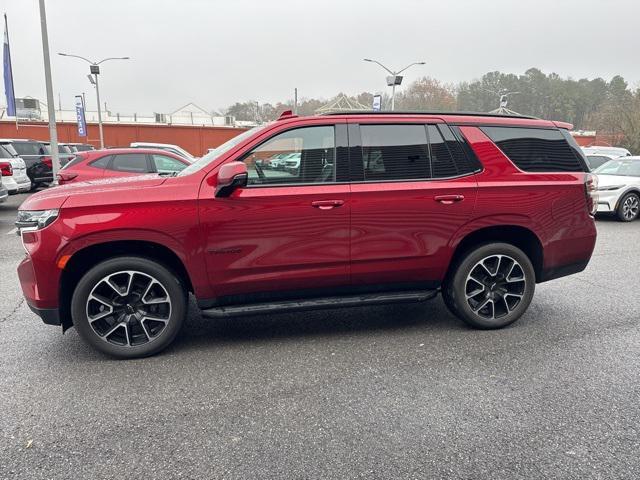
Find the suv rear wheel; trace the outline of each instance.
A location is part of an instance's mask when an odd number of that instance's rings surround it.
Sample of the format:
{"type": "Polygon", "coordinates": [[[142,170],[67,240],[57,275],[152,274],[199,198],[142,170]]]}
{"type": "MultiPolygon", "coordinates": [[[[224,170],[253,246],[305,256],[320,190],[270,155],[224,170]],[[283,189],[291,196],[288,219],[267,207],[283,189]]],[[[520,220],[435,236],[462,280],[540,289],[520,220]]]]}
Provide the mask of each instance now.
{"type": "Polygon", "coordinates": [[[95,348],[109,355],[121,358],[134,358],[152,355],[166,348],[174,339],[181,328],[187,307],[185,291],[178,278],[168,269],[152,260],[140,257],[116,257],[100,263],[87,272],[79,281],[72,296],[71,311],[74,325],[82,338],[95,348]]]}
{"type": "Polygon", "coordinates": [[[525,253],[513,245],[502,243],[488,243],[480,246],[464,255],[456,265],[442,292],[447,307],[457,316],[471,326],[483,329],[492,329],[504,327],[516,321],[527,309],[532,299],[535,288],[535,273],[531,262],[525,253]]]}

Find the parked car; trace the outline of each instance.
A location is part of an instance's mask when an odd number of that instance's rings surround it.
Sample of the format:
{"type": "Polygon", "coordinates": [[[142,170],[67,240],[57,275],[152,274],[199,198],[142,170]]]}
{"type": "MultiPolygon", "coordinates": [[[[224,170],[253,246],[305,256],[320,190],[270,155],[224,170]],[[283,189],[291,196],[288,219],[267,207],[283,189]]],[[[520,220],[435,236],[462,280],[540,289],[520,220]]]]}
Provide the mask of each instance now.
{"type": "Polygon", "coordinates": [[[18,157],[17,154],[11,145],[0,145],[0,171],[2,172],[4,185],[10,194],[30,191],[31,187],[31,182],[27,175],[25,163],[22,158],[18,157]]]}
{"type": "Polygon", "coordinates": [[[59,144],[65,146],[70,149],[72,153],[75,153],[85,151],[95,150],[95,147],[93,145],[80,143],[61,143],[59,144]]]}
{"type": "Polygon", "coordinates": [[[43,142],[34,140],[16,139],[0,139],[0,145],[10,145],[20,157],[24,160],[26,167],[26,172],[34,189],[42,185],[53,181],[52,165],[52,160],[48,149],[48,145],[43,142]]]}
{"type": "Polygon", "coordinates": [[[599,154],[587,154],[586,157],[587,163],[590,171],[593,171],[599,167],[613,158],[618,158],[609,155],[599,154]]]}
{"type": "Polygon", "coordinates": [[[132,142],[129,147],[136,148],[159,149],[167,151],[174,154],[182,157],[192,163],[197,159],[188,152],[182,148],[176,145],[170,144],[157,143],[145,142],[132,142]]]}
{"type": "Polygon", "coordinates": [[[583,153],[586,155],[607,155],[615,158],[623,156],[631,156],[630,150],[623,148],[619,147],[601,146],[590,146],[588,147],[582,147],[583,153]]]}
{"type": "MultiPolygon", "coordinates": [[[[58,156],[60,163],[61,168],[68,163],[72,159],[75,157],[75,154],[70,147],[64,144],[58,143],[58,156]]],[[[43,145],[45,145],[47,154],[51,156],[50,142],[42,142],[43,145]]]]}
{"type": "Polygon", "coordinates": [[[8,197],[8,191],[4,184],[3,179],[3,175],[1,171],[0,172],[0,203],[2,203],[6,201],[8,197]]]}
{"type": "Polygon", "coordinates": [[[372,113],[298,117],[287,112],[278,121],[246,131],[174,176],[149,175],[57,187],[31,196],[21,205],[16,222],[27,254],[17,270],[28,306],[48,324],[75,327],[83,339],[98,350],[122,358],[149,356],[169,346],[184,323],[189,292],[193,293],[205,318],[313,309],[425,301],[441,293],[448,308],[464,322],[481,329],[503,328],[527,312],[537,283],[582,271],[590,260],[597,236],[593,217],[598,202],[594,175],[588,173],[584,156],[568,131],[572,125],[523,117],[459,114],[372,113]],[[298,173],[265,171],[254,161],[284,151],[301,155],[298,173]]]}
{"type": "Polygon", "coordinates": [[[291,173],[297,175],[300,165],[301,157],[300,153],[294,153],[287,156],[284,160],[284,170],[291,173]]]}
{"type": "Polygon", "coordinates": [[[593,171],[598,176],[598,191],[599,195],[598,206],[598,213],[614,213],[620,221],[629,222],[637,219],[640,212],[640,156],[614,158],[593,171]]]}
{"type": "Polygon", "coordinates": [[[60,185],[71,183],[109,178],[133,176],[151,173],[170,174],[179,172],[186,168],[190,163],[182,157],[163,150],[135,148],[122,148],[120,149],[96,150],[77,153],[74,159],[65,165],[59,172],[57,178],[60,185]]]}

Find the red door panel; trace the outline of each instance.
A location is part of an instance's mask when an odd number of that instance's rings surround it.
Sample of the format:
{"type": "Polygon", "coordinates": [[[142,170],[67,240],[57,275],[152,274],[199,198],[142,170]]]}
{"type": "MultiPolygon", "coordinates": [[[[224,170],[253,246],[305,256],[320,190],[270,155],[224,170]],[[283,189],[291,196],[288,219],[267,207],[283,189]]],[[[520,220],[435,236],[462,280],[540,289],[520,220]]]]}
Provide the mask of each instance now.
{"type": "Polygon", "coordinates": [[[252,187],[237,190],[228,198],[214,198],[211,188],[204,188],[200,197],[200,215],[206,249],[205,255],[210,281],[217,296],[252,293],[266,291],[286,291],[349,284],[349,226],[350,216],[349,185],[325,185],[316,186],[252,187]]]}
{"type": "Polygon", "coordinates": [[[475,205],[477,185],[475,175],[455,179],[380,183],[362,183],[352,185],[352,217],[351,272],[353,284],[437,281],[441,279],[450,259],[449,242],[454,233],[471,217],[475,205]]]}

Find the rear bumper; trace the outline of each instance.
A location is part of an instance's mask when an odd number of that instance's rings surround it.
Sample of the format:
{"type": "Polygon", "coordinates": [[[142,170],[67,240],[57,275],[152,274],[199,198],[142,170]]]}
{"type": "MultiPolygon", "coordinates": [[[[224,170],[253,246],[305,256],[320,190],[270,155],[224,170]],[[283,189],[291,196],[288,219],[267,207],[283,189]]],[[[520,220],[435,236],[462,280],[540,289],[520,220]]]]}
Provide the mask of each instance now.
{"type": "Polygon", "coordinates": [[[538,278],[538,283],[540,283],[552,280],[577,273],[581,272],[586,269],[590,259],[587,260],[571,264],[550,268],[543,270],[539,279],[538,278]]]}
{"type": "Polygon", "coordinates": [[[6,187],[10,194],[29,191],[31,188],[31,183],[30,179],[26,176],[17,179],[13,176],[11,177],[3,177],[2,181],[5,187],[6,187]]]}
{"type": "Polygon", "coordinates": [[[35,307],[27,302],[28,306],[34,313],[40,317],[45,324],[50,325],[60,326],[61,324],[60,316],[58,308],[39,308],[35,307]]]}

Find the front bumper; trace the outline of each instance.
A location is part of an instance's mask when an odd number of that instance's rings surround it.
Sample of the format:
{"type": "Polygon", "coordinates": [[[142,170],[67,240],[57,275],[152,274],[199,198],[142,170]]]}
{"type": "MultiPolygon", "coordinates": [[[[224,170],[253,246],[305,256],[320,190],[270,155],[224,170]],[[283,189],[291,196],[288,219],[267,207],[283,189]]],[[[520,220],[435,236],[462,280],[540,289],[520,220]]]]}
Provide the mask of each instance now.
{"type": "Polygon", "coordinates": [[[610,191],[598,191],[598,207],[597,211],[600,213],[610,213],[615,212],[618,205],[619,200],[621,196],[624,191],[622,188],[618,190],[610,191]]]}

